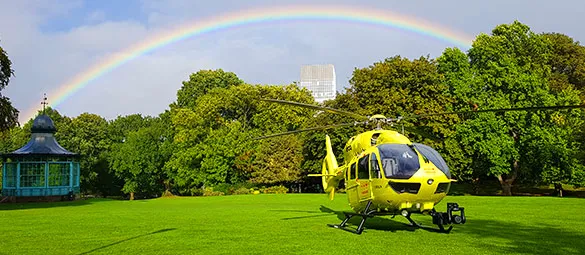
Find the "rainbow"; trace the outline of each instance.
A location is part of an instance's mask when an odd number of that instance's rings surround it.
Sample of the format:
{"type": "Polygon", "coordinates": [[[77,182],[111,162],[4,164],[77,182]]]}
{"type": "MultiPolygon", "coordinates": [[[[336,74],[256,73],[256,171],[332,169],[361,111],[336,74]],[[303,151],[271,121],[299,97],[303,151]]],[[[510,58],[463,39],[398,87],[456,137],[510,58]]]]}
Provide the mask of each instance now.
{"type": "MultiPolygon", "coordinates": [[[[467,48],[471,45],[473,37],[452,30],[414,17],[410,17],[391,12],[352,6],[322,6],[304,5],[302,6],[282,6],[247,10],[229,13],[221,16],[215,16],[206,20],[198,21],[182,25],[167,32],[156,35],[147,40],[138,43],[124,50],[119,54],[115,54],[92,66],[84,72],[78,74],[67,82],[48,94],[52,98],[49,105],[54,108],[79,90],[91,84],[91,82],[126,63],[141,56],[173,43],[189,38],[220,30],[260,23],[293,20],[342,21],[375,25],[400,29],[439,39],[453,44],[458,47],[467,48]]],[[[35,106],[27,110],[24,117],[26,121],[34,117],[39,109],[36,103],[35,106]]]]}

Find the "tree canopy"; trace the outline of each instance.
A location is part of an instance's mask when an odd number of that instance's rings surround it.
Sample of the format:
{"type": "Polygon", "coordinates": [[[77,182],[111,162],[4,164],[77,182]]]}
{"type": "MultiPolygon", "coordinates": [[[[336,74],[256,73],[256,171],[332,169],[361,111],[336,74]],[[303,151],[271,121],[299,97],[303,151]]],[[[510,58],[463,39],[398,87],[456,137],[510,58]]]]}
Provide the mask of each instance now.
{"type": "Polygon", "coordinates": [[[4,131],[9,129],[18,125],[18,117],[19,111],[13,107],[8,97],[4,96],[1,92],[8,84],[10,80],[14,73],[14,71],[11,67],[12,63],[7,54],[5,50],[0,46],[0,131],[4,131]]]}
{"type": "MultiPolygon", "coordinates": [[[[439,60],[440,71],[446,75],[451,94],[456,98],[460,109],[467,107],[470,102],[482,109],[561,105],[573,105],[581,103],[577,91],[569,88],[560,91],[550,88],[551,72],[550,59],[553,54],[553,45],[543,34],[535,34],[525,25],[518,22],[496,26],[491,35],[482,34],[477,37],[467,55],[468,62],[463,53],[452,49],[446,50],[439,60]]],[[[576,161],[561,160],[558,164],[559,158],[571,158],[579,148],[573,141],[582,123],[582,109],[562,112],[536,112],[520,111],[500,113],[484,113],[467,118],[456,126],[457,133],[456,139],[466,156],[474,160],[467,165],[473,170],[472,176],[493,176],[498,178],[505,194],[511,194],[511,186],[518,177],[530,179],[538,175],[544,182],[559,182],[546,177],[552,170],[557,175],[571,176],[571,171],[578,171],[583,167],[576,161]],[[547,147],[563,155],[546,157],[537,154],[547,147]],[[555,136],[557,141],[549,140],[555,136]]],[[[565,182],[569,179],[560,176],[565,182]]]]}

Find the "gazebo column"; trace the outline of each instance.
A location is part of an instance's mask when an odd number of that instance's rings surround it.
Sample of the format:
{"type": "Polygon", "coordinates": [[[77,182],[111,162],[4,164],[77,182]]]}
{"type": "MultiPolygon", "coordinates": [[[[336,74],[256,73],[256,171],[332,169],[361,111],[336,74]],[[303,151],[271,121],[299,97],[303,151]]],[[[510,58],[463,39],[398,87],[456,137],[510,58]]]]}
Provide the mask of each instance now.
{"type": "Polygon", "coordinates": [[[17,162],[17,166],[16,183],[16,195],[19,196],[20,196],[20,161],[17,162]]]}
{"type": "MultiPolygon", "coordinates": [[[[7,183],[6,178],[7,173],[6,172],[6,162],[2,162],[2,169],[3,167],[2,174],[2,183],[5,184],[7,183]]],[[[1,192],[0,194],[1,196],[1,192]]]]}
{"type": "Polygon", "coordinates": [[[45,188],[44,192],[45,194],[44,193],[45,197],[49,191],[48,189],[49,185],[49,163],[47,162],[45,162],[45,188]]]}
{"type": "Polygon", "coordinates": [[[69,162],[69,172],[70,176],[69,181],[70,179],[69,183],[69,186],[72,191],[73,189],[73,162],[69,162]]]}

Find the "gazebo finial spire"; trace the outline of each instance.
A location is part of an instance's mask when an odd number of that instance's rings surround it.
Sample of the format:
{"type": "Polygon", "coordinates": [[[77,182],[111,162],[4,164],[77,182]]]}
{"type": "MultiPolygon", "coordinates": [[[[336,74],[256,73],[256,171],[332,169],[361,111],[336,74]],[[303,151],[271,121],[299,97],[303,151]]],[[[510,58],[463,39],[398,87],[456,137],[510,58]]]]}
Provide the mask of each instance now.
{"type": "Polygon", "coordinates": [[[47,100],[46,93],[44,93],[43,101],[41,103],[43,106],[43,112],[41,113],[45,114],[45,108],[48,103],[46,102],[47,100]]]}

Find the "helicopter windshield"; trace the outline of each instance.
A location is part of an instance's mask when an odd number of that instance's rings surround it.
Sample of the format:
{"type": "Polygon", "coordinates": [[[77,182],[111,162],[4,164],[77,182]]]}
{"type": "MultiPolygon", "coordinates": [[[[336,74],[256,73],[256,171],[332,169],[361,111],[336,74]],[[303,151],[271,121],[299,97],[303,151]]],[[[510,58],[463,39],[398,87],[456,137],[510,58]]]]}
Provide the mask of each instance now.
{"type": "Polygon", "coordinates": [[[420,167],[417,153],[408,146],[404,144],[383,144],[378,147],[381,159],[383,169],[387,178],[404,179],[408,179],[413,176],[420,167]]]}
{"type": "Polygon", "coordinates": [[[449,178],[451,178],[450,171],[445,161],[436,150],[435,150],[429,146],[423,144],[417,143],[413,143],[418,151],[427,158],[449,178]]]}

